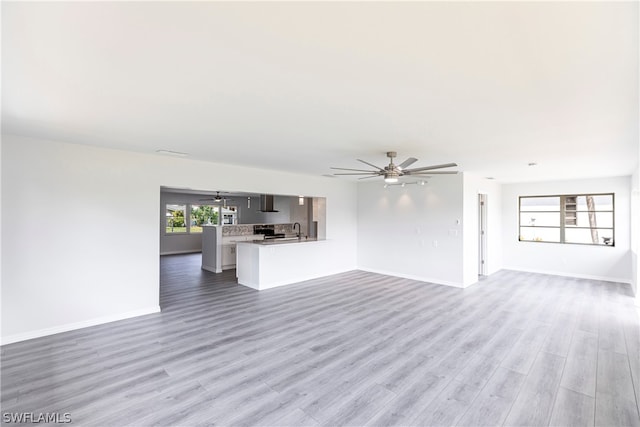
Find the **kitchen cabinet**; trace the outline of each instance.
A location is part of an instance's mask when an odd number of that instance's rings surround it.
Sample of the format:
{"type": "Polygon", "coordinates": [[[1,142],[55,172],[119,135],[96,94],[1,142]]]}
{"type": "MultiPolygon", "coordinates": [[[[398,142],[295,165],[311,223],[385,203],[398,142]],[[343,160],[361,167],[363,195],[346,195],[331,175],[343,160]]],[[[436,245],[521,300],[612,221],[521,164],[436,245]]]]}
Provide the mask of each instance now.
{"type": "MultiPolygon", "coordinates": [[[[244,234],[223,235],[223,229],[228,226],[219,226],[203,226],[202,247],[202,269],[216,273],[220,273],[224,270],[232,269],[236,268],[236,243],[239,242],[251,241],[264,239],[264,235],[244,234]]],[[[249,226],[247,231],[253,232],[253,227],[249,226]]]]}
{"type": "Polygon", "coordinates": [[[261,235],[241,235],[239,236],[228,236],[222,238],[221,252],[221,256],[222,268],[223,270],[236,268],[236,246],[237,242],[251,241],[256,240],[260,240],[265,237],[261,235]]]}
{"type": "Polygon", "coordinates": [[[222,244],[222,268],[225,269],[231,268],[235,268],[236,264],[236,246],[235,242],[228,244],[222,244]]]}

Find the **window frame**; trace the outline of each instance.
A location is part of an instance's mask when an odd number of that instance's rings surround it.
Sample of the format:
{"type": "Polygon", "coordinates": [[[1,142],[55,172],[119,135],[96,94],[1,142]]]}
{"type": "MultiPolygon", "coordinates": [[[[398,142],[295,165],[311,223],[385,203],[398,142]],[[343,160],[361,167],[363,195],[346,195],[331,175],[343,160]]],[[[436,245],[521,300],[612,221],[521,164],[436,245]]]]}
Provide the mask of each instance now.
{"type": "Polygon", "coordinates": [[[191,231],[192,226],[191,223],[191,215],[193,206],[211,206],[218,209],[218,224],[214,225],[220,225],[221,211],[221,206],[214,204],[182,202],[165,202],[164,205],[165,218],[169,206],[185,206],[184,214],[185,231],[173,232],[167,232],[167,219],[164,220],[164,228],[163,228],[165,236],[174,236],[197,235],[202,235],[203,231],[191,231]]]}
{"type": "Polygon", "coordinates": [[[555,194],[528,196],[518,196],[518,241],[529,243],[543,243],[575,245],[602,247],[615,247],[615,232],[616,228],[615,219],[615,193],[583,193],[561,194],[555,194]],[[579,227],[576,225],[567,224],[566,208],[567,198],[575,198],[576,209],[569,212],[575,212],[577,220],[577,214],[585,211],[577,209],[577,198],[586,196],[611,196],[611,209],[603,210],[595,210],[594,213],[611,213],[611,227],[595,227],[596,230],[611,230],[612,235],[611,240],[611,244],[599,243],[566,242],[566,230],[580,230],[582,229],[591,230],[593,227],[579,227]],[[540,228],[559,229],[560,236],[558,241],[530,240],[522,239],[522,228],[530,228],[531,226],[522,224],[522,213],[533,213],[536,212],[559,213],[559,222],[557,226],[540,226],[540,228]],[[522,199],[543,198],[553,198],[553,197],[559,198],[559,211],[534,211],[522,209],[522,199]]]}
{"type": "Polygon", "coordinates": [[[202,235],[203,231],[202,226],[198,226],[201,231],[191,231],[192,226],[192,222],[191,216],[194,206],[202,207],[203,206],[210,206],[217,210],[218,216],[218,223],[213,225],[221,225],[220,222],[222,208],[219,204],[197,203],[188,203],[189,221],[189,225],[187,234],[202,235]]]}
{"type": "Polygon", "coordinates": [[[165,217],[164,222],[164,234],[168,236],[180,235],[184,235],[188,234],[189,227],[188,226],[188,219],[189,205],[188,203],[174,202],[166,202],[164,206],[165,217]],[[185,231],[181,231],[171,232],[167,231],[169,218],[166,214],[170,211],[169,206],[184,206],[183,215],[184,227],[179,228],[185,228],[185,231]]]}

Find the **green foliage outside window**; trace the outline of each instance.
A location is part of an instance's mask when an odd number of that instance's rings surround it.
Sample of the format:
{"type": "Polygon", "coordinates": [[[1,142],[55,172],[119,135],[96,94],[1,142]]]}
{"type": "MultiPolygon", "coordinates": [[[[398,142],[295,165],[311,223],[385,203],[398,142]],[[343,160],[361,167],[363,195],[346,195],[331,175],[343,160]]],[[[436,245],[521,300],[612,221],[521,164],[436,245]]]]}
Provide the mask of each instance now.
{"type": "Polygon", "coordinates": [[[166,207],[166,233],[187,233],[185,218],[186,205],[180,205],[168,204],[166,207]]]}
{"type": "Polygon", "coordinates": [[[219,213],[218,212],[218,207],[207,205],[193,205],[191,208],[191,213],[190,220],[191,224],[190,228],[190,232],[195,233],[202,233],[202,225],[213,225],[218,224],[219,213]]]}
{"type": "Polygon", "coordinates": [[[167,234],[202,233],[202,226],[207,225],[215,225],[219,223],[219,207],[210,205],[171,204],[167,204],[165,212],[166,221],[165,224],[165,231],[167,234]]]}

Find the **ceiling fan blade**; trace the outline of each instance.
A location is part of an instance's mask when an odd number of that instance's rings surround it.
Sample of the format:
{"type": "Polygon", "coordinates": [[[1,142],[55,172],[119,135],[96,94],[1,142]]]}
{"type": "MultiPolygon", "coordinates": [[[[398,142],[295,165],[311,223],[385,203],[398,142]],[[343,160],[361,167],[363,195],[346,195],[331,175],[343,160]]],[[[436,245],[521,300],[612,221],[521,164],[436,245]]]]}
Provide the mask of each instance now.
{"type": "Polygon", "coordinates": [[[346,168],[342,168],[332,167],[329,169],[338,170],[354,171],[365,172],[373,172],[377,173],[376,171],[366,170],[356,169],[346,168]]]}
{"type": "Polygon", "coordinates": [[[359,173],[355,173],[335,173],[332,175],[365,175],[380,176],[380,174],[376,172],[369,172],[363,173],[365,172],[359,173]]]}
{"type": "Polygon", "coordinates": [[[436,165],[424,167],[405,170],[404,173],[410,172],[414,172],[431,170],[459,166],[455,163],[450,163],[446,164],[436,165]]]}
{"type": "Polygon", "coordinates": [[[370,176],[359,178],[357,179],[361,180],[365,179],[374,178],[378,177],[380,175],[373,175],[375,176],[370,176]]]}
{"type": "Polygon", "coordinates": [[[409,166],[417,161],[418,159],[411,157],[410,157],[400,164],[399,163],[398,168],[403,169],[407,168],[409,166]]]}
{"type": "Polygon", "coordinates": [[[410,172],[406,171],[405,170],[404,175],[419,176],[426,176],[440,174],[458,174],[458,171],[429,171],[419,172],[421,171],[415,172],[410,172]]]}
{"type": "Polygon", "coordinates": [[[381,171],[384,171],[384,169],[372,164],[360,159],[355,159],[357,160],[372,167],[381,171]]]}

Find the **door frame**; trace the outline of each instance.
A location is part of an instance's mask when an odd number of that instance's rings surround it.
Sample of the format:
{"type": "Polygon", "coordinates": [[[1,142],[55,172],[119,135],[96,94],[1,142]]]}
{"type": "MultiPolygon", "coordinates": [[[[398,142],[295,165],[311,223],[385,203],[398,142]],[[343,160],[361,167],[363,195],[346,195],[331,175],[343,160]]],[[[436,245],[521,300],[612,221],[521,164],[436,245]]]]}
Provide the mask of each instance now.
{"type": "Polygon", "coordinates": [[[488,256],[487,243],[488,236],[487,229],[487,219],[488,195],[480,192],[478,195],[478,276],[487,276],[487,254],[488,256]]]}

